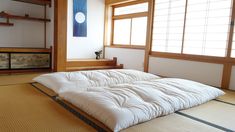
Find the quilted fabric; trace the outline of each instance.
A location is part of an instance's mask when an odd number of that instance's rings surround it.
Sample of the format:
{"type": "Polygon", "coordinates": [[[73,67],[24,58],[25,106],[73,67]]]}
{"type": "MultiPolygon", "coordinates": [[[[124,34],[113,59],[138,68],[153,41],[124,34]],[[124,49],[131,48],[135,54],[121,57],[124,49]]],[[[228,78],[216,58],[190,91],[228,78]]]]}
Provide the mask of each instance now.
{"type": "Polygon", "coordinates": [[[135,81],[146,80],[156,79],[160,77],[157,76],[152,74],[146,73],[140,71],[125,69],[116,69],[114,70],[101,70],[87,71],[67,72],[61,72],[46,74],[37,77],[33,79],[35,81],[42,84],[47,87],[58,93],[65,91],[68,89],[85,90],[89,87],[97,87],[113,85],[114,84],[127,83],[135,81]]]}
{"type": "Polygon", "coordinates": [[[85,91],[70,90],[60,93],[60,96],[97,119],[102,122],[112,130],[115,131],[119,131],[123,129],[137,124],[143,122],[150,120],[154,118],[172,113],[176,111],[189,108],[206,102],[219,96],[225,93],[216,88],[192,81],[180,79],[170,78],[165,78],[163,79],[155,79],[147,81],[137,81],[130,83],[117,84],[112,86],[106,87],[90,87],[85,91]]]}

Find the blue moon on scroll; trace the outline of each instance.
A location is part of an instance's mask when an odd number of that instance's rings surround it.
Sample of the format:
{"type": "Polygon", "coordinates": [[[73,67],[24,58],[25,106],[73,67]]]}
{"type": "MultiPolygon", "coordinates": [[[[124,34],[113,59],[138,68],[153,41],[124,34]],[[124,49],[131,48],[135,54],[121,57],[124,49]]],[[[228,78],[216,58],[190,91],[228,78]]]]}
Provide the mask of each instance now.
{"type": "Polygon", "coordinates": [[[73,0],[73,36],[76,37],[86,37],[87,35],[87,0],[73,0]]]}

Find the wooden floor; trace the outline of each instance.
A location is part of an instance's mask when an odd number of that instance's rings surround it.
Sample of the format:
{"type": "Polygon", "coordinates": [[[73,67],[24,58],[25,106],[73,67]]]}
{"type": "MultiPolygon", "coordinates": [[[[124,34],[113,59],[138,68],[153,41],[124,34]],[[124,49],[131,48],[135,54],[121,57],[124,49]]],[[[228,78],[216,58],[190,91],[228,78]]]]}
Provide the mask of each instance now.
{"type": "MultiPolygon", "coordinates": [[[[96,131],[95,129],[82,121],[53,100],[44,94],[39,91],[29,83],[32,82],[32,78],[40,74],[39,72],[38,74],[16,75],[0,76],[0,131],[6,132],[23,131],[30,131],[37,132],[46,131],[55,132],[60,131],[67,132],[89,132],[96,131]]],[[[198,131],[202,132],[215,131],[224,131],[235,130],[235,117],[235,96],[235,92],[231,91],[224,91],[228,94],[222,96],[217,99],[196,107],[166,116],[158,118],[152,120],[129,128],[122,131],[128,132],[132,132],[136,131],[140,132],[144,131],[153,132],[164,132],[173,131],[177,132],[186,131],[198,131]],[[184,115],[190,115],[190,116],[200,120],[196,120],[184,115]],[[213,124],[214,125],[208,125],[206,122],[213,124]],[[214,126],[219,126],[218,128],[214,126]],[[199,121],[202,120],[203,122],[199,121]]]]}

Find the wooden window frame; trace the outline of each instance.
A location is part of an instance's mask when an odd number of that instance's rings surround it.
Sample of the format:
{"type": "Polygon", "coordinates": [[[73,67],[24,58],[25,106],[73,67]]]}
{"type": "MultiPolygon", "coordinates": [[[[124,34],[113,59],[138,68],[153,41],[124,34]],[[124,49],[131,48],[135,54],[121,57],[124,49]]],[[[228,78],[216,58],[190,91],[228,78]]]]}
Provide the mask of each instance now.
{"type": "MultiPolygon", "coordinates": [[[[146,1],[149,5],[149,0],[138,0],[136,1],[128,2],[116,5],[113,5],[112,8],[112,12],[111,29],[111,39],[110,46],[105,46],[108,47],[121,48],[138,49],[142,49],[144,50],[146,46],[146,42],[145,45],[141,45],[131,44],[131,36],[130,34],[130,40],[129,44],[128,45],[122,44],[114,44],[113,39],[114,41],[114,21],[117,20],[127,19],[131,19],[131,22],[133,18],[143,17],[147,17],[147,24],[148,22],[149,13],[148,11],[144,12],[133,13],[129,14],[119,15],[114,15],[114,12],[115,8],[123,7],[128,6],[144,3],[146,3],[146,1]]],[[[132,34],[132,32],[130,29],[130,33],[131,35],[132,34]]],[[[146,34],[146,40],[147,38],[147,32],[146,34]]],[[[132,26],[132,21],[131,24],[132,26]]]]}

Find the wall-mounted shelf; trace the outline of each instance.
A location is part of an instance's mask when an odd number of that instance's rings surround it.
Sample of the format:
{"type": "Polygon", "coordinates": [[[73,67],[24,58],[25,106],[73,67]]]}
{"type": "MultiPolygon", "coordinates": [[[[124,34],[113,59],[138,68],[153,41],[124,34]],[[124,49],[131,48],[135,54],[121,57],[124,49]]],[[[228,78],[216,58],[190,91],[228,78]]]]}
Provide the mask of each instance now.
{"type": "Polygon", "coordinates": [[[42,6],[47,5],[51,6],[51,0],[12,0],[15,1],[27,3],[35,4],[40,5],[44,5],[42,6]]]}
{"type": "Polygon", "coordinates": [[[0,25],[3,26],[13,26],[14,24],[13,23],[1,22],[0,21],[0,25]]]}
{"type": "Polygon", "coordinates": [[[0,52],[29,52],[34,53],[34,52],[38,53],[36,52],[45,53],[51,53],[52,52],[52,48],[49,49],[45,48],[23,48],[9,47],[0,47],[0,52]]]}
{"type": "Polygon", "coordinates": [[[27,15],[23,16],[13,15],[3,12],[0,13],[0,18],[13,19],[15,19],[28,20],[35,21],[50,22],[50,19],[46,19],[42,18],[31,17],[27,15]]]}

